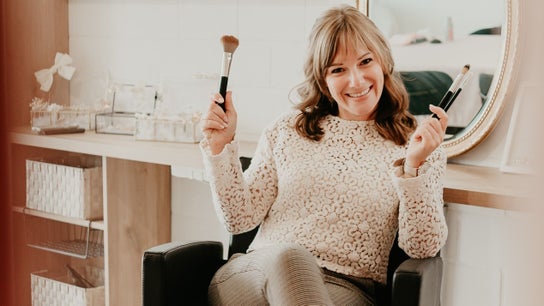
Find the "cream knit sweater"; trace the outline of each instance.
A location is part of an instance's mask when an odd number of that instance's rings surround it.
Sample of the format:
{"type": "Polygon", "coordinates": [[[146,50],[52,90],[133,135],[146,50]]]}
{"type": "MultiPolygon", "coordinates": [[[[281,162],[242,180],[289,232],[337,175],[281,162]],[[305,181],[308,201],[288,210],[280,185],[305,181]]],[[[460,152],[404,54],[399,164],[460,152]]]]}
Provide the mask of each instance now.
{"type": "Polygon", "coordinates": [[[399,246],[412,257],[419,258],[434,256],[444,244],[447,236],[447,228],[443,212],[442,188],[441,177],[445,170],[446,158],[442,148],[437,149],[420,169],[418,178],[402,178],[402,169],[395,161],[404,158],[406,148],[385,140],[376,132],[374,121],[347,121],[335,116],[327,116],[320,124],[326,134],[319,143],[302,137],[293,129],[296,113],[292,112],[281,117],[265,130],[259,142],[249,169],[242,174],[235,140],[219,154],[211,157],[205,139],[200,145],[203,152],[206,174],[210,184],[215,207],[221,220],[230,232],[237,233],[248,231],[260,224],[260,229],[249,249],[255,249],[280,243],[296,243],[307,248],[314,254],[319,265],[330,270],[353,276],[370,278],[385,284],[389,251],[394,241],[395,233],[399,230],[399,246]]]}

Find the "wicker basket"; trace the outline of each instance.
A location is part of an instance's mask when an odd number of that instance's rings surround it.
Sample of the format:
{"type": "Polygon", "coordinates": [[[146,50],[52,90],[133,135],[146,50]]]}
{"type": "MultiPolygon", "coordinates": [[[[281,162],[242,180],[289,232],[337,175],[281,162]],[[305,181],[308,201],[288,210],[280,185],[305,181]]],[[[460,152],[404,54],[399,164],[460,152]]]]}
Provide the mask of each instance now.
{"type": "Polygon", "coordinates": [[[90,220],[103,219],[102,192],[102,170],[99,159],[95,158],[78,157],[50,160],[26,159],[26,207],[63,216],[90,220]]]}
{"type": "Polygon", "coordinates": [[[31,290],[32,306],[105,306],[105,295],[103,270],[92,266],[88,266],[79,270],[83,273],[76,274],[79,278],[83,275],[85,281],[89,280],[81,285],[81,281],[68,271],[58,272],[45,270],[31,273],[31,290]]]}

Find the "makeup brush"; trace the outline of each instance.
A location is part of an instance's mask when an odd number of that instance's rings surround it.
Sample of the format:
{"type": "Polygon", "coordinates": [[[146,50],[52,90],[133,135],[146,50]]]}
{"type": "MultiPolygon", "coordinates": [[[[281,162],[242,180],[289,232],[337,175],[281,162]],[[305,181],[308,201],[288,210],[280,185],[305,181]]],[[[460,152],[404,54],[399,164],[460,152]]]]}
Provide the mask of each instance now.
{"type": "MultiPolygon", "coordinates": [[[[466,74],[470,69],[470,65],[466,64],[461,70],[461,71],[456,77],[448,90],[441,100],[438,106],[444,109],[447,105],[451,105],[450,101],[457,90],[460,86],[466,74]]],[[[438,118],[438,117],[435,113],[431,116],[434,118],[438,118]]]]}
{"type": "Polygon", "coordinates": [[[444,111],[447,111],[453,103],[457,97],[461,92],[463,88],[472,75],[474,73],[470,72],[466,72],[464,76],[462,80],[462,81],[457,89],[454,94],[448,102],[444,107],[444,111]]]}
{"type": "MultiPolygon", "coordinates": [[[[233,36],[225,35],[221,37],[221,44],[222,42],[224,52],[223,53],[221,71],[220,87],[219,92],[225,100],[227,90],[227,86],[231,63],[233,54],[237,48],[239,44],[239,40],[233,36]]],[[[219,104],[225,111],[225,106],[223,102],[219,104]]]]}

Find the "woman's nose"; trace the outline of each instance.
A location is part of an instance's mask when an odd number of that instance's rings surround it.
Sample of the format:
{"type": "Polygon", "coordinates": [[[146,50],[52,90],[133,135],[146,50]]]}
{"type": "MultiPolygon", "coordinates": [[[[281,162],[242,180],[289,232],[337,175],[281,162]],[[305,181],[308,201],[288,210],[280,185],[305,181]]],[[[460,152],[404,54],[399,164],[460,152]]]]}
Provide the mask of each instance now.
{"type": "Polygon", "coordinates": [[[361,71],[356,69],[352,69],[349,76],[350,78],[350,86],[356,87],[357,86],[361,85],[364,81],[364,73],[361,71]]]}

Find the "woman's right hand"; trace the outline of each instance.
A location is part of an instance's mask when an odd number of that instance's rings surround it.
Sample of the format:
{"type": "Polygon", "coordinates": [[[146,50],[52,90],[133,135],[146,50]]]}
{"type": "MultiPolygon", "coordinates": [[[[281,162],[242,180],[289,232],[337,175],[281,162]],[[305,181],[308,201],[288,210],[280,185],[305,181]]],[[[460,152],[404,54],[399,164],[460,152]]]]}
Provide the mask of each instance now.
{"type": "Polygon", "coordinates": [[[218,154],[222,151],[226,144],[230,143],[234,138],[237,122],[237,114],[232,101],[232,92],[227,91],[225,99],[218,93],[213,94],[211,98],[210,104],[206,113],[201,120],[201,128],[204,136],[207,140],[212,155],[218,154]],[[225,107],[225,112],[221,107],[218,103],[222,103],[225,107]]]}

